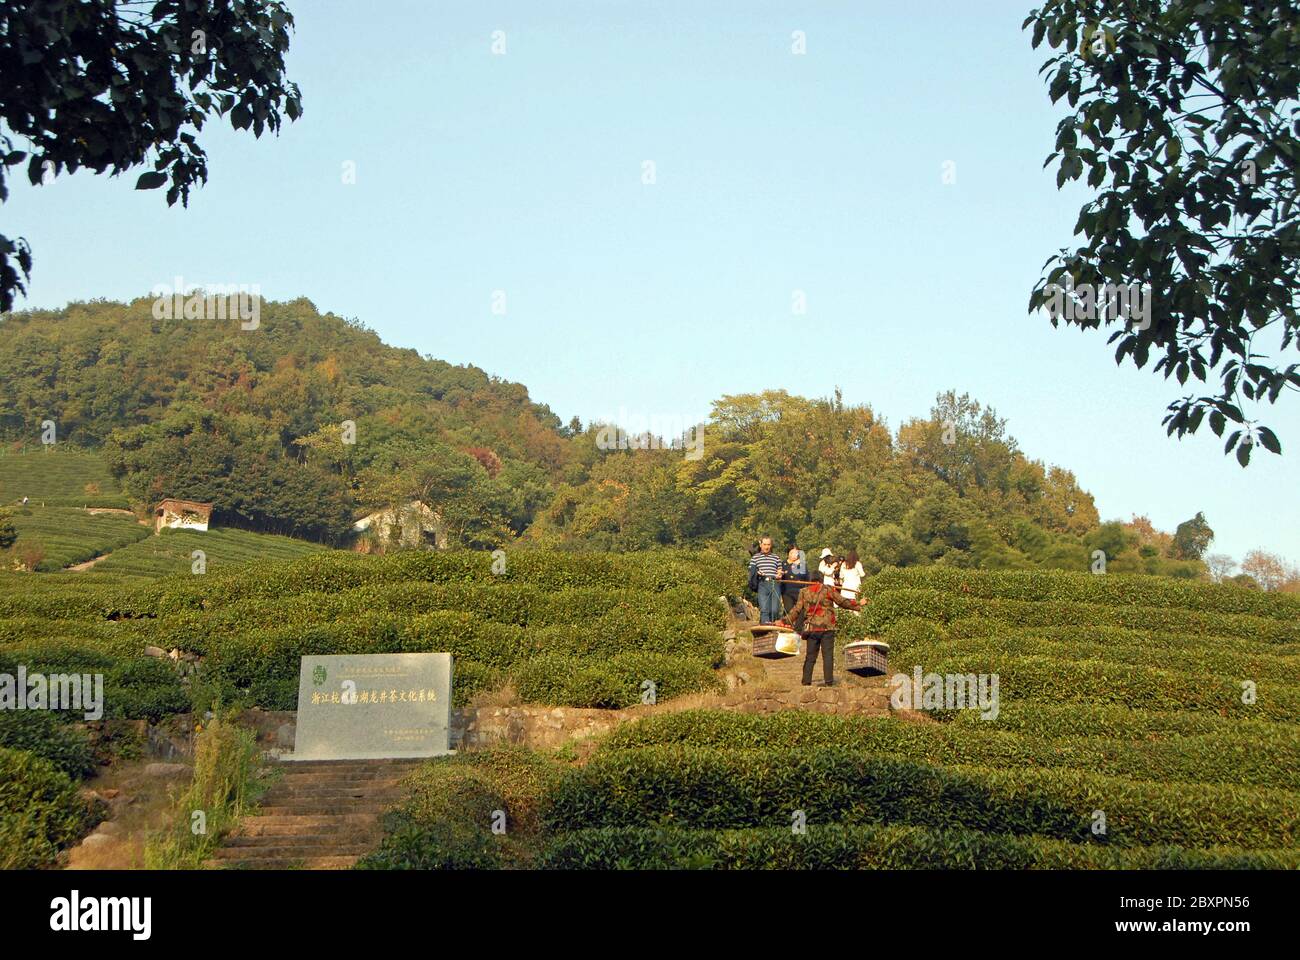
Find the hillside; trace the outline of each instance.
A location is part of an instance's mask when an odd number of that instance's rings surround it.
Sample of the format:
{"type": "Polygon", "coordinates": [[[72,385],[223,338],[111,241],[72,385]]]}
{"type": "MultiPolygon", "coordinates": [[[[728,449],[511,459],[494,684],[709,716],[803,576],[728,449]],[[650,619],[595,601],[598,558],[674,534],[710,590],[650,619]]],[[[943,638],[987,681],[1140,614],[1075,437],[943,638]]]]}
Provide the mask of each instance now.
{"type": "Polygon", "coordinates": [[[473,367],[456,367],[382,344],[370,330],[331,315],[321,315],[307,300],[263,305],[258,329],[243,331],[237,321],[155,321],[149,301],[76,303],[63,310],[16,313],[0,318],[0,377],[8,386],[0,402],[0,435],[18,449],[39,448],[43,421],[54,421],[57,442],[99,450],[133,502],[147,505],[167,495],[216,503],[217,523],[330,541],[345,535],[359,506],[456,489],[473,508],[465,527],[522,530],[531,501],[524,489],[542,483],[563,465],[565,449],[557,417],[529,399],[524,387],[498,380],[473,367]],[[394,487],[394,476],[409,469],[413,474],[433,457],[444,476],[409,475],[394,487]]]}
{"type": "Polygon", "coordinates": [[[65,445],[45,446],[34,444],[0,452],[0,504],[11,504],[25,497],[37,504],[53,507],[90,507],[125,509],[130,505],[101,455],[65,445]]]}
{"type": "Polygon", "coordinates": [[[486,549],[520,542],[553,549],[623,551],[673,547],[711,547],[739,556],[762,533],[779,543],[858,552],[867,571],[934,564],[963,568],[1089,570],[1102,552],[1111,571],[1204,578],[1206,538],[1178,539],[1143,520],[1103,523],[1090,496],[1069,469],[1036,461],[1020,450],[1004,419],[968,396],[942,392],[929,413],[892,428],[865,405],[847,406],[837,396],[813,401],[784,391],[721,397],[685,447],[665,449],[666,438],[628,434],[615,425],[568,423],[530,399],[525,387],[389,346],[357,323],[319,312],[308,300],[264,304],[257,329],[243,331],[235,321],[154,320],[148,298],[125,304],[100,301],[0,317],[0,375],[10,388],[0,399],[0,437],[10,444],[0,463],[0,503],[40,490],[46,506],[127,505],[142,511],[166,495],[215,503],[214,524],[351,546],[353,522],[365,513],[421,501],[437,512],[440,545],[486,549]],[[49,459],[39,441],[45,421],[54,423],[61,459],[49,459]]]}

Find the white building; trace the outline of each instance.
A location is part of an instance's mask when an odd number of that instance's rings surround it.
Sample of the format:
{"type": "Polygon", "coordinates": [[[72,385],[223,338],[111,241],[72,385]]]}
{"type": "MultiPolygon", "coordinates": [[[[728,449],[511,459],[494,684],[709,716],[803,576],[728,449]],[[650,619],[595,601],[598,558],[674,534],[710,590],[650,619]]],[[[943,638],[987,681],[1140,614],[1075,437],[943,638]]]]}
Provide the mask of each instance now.
{"type": "Polygon", "coordinates": [[[161,501],[154,511],[156,533],[164,528],[208,531],[213,504],[169,498],[161,501]]]}
{"type": "Polygon", "coordinates": [[[416,547],[429,542],[438,549],[446,548],[447,542],[445,528],[439,514],[421,501],[413,500],[403,506],[383,509],[370,514],[357,521],[352,527],[357,534],[369,533],[380,547],[393,546],[407,548],[416,547]]]}

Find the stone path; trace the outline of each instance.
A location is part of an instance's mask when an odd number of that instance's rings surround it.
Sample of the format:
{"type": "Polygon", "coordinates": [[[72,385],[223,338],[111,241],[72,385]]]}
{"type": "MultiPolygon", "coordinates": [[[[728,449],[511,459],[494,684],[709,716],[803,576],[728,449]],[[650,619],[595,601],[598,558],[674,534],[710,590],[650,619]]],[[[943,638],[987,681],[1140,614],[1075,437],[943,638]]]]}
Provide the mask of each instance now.
{"type": "Polygon", "coordinates": [[[313,869],[345,869],[376,848],[382,835],[381,814],[403,796],[398,784],[425,761],[419,760],[357,760],[353,761],[283,761],[283,776],[262,798],[261,803],[223,842],[205,866],[227,868],[260,869],[308,868],[313,869]]]}
{"type": "Polygon", "coordinates": [[[813,672],[813,685],[806,687],[801,684],[803,655],[774,659],[756,658],[746,652],[750,646],[749,628],[758,624],[738,622],[732,625],[736,632],[735,649],[729,665],[729,672],[746,680],[721,698],[720,708],[744,712],[767,713],[785,709],[796,709],[816,712],[861,715],[887,715],[891,712],[887,676],[863,677],[845,671],[843,656],[844,641],[837,637],[834,660],[834,686],[823,686],[820,656],[813,672]]]}

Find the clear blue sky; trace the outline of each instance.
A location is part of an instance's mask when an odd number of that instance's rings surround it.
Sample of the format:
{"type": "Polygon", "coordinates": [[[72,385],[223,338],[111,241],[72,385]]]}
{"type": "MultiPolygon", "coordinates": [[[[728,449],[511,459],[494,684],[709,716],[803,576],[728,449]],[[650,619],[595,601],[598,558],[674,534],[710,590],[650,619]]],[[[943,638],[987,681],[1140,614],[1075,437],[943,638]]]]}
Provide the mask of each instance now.
{"type": "Polygon", "coordinates": [[[1056,329],[1024,309],[1045,258],[1067,243],[1085,191],[1074,185],[1060,193],[1043,165],[1058,117],[1036,72],[1044,57],[1019,29],[1032,1],[966,3],[556,2],[289,1],[297,20],[288,67],[304,93],[305,116],[275,139],[208,127],[210,180],[185,209],[166,207],[161,192],[133,192],[134,179],[78,174],[37,189],[17,183],[3,212],[6,233],[28,236],[37,259],[28,306],[56,307],[79,298],[131,299],[179,274],[192,283],[257,283],[271,300],[307,296],[322,309],[362,320],[388,342],[521,382],[567,421],[635,414],[702,418],[719,395],[773,388],[870,404],[893,426],[928,411],[936,392],[954,387],[996,407],[1029,456],[1072,468],[1108,518],[1145,514],[1166,530],[1202,509],[1219,536],[1211,550],[1240,556],[1257,545],[1300,560],[1300,402],[1269,415],[1289,452],[1241,470],[1208,432],[1180,443],[1166,438],[1159,419],[1178,385],[1113,362],[1103,334],[1056,329]],[[807,317],[791,316],[793,290],[807,293],[807,317]],[[507,315],[492,315],[493,290],[505,291],[507,315]],[[806,33],[807,54],[791,54],[792,31],[806,33]],[[493,31],[505,31],[506,55],[492,55],[493,31]],[[642,184],[643,162],[655,163],[657,183],[642,184]],[[344,163],[355,163],[356,184],[341,182],[344,163]],[[955,163],[956,183],[943,183],[944,162],[955,163]]]}

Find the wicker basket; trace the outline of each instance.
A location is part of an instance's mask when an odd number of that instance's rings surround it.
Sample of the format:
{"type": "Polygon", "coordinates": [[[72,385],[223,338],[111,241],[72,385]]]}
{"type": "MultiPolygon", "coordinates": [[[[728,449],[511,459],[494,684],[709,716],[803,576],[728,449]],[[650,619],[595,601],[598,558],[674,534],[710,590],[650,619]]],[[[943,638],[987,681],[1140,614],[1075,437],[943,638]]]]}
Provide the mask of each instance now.
{"type": "Polygon", "coordinates": [[[888,657],[889,645],[880,641],[865,640],[849,644],[844,648],[845,668],[851,672],[865,676],[885,675],[888,671],[888,657]]]}
{"type": "Polygon", "coordinates": [[[781,659],[796,655],[791,649],[798,650],[798,634],[793,631],[776,627],[765,626],[752,628],[752,652],[755,657],[770,659],[781,659]]]}

